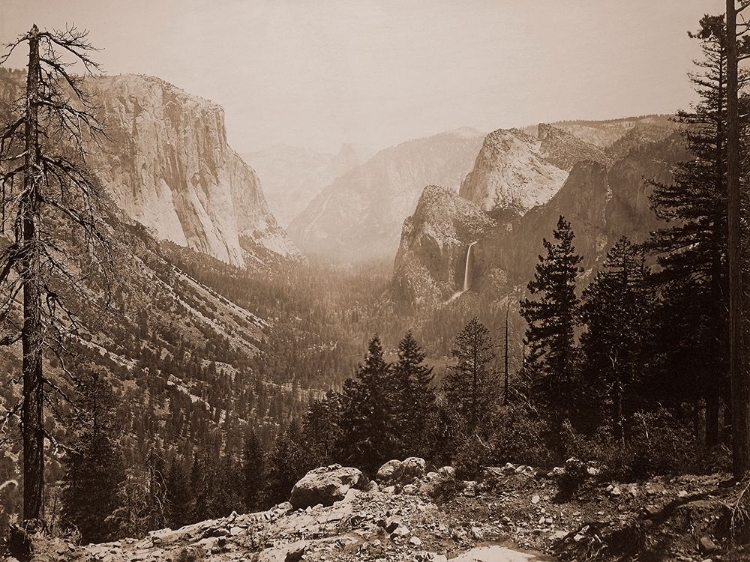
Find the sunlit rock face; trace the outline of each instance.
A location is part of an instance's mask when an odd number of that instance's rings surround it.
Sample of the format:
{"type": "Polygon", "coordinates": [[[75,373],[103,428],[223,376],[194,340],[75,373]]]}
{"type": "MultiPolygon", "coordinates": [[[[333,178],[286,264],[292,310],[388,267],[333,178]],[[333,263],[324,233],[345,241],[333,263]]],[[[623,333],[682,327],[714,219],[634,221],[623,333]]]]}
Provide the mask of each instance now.
{"type": "MultiPolygon", "coordinates": [[[[576,236],[574,243],[577,253],[583,256],[584,273],[581,282],[585,283],[601,265],[607,252],[620,237],[626,236],[635,242],[644,242],[651,232],[663,226],[650,207],[651,180],[662,183],[671,182],[674,164],[690,158],[680,133],[660,123],[638,123],[627,130],[603,152],[599,150],[584,150],[566,133],[540,130],[538,149],[533,149],[515,132],[500,131],[490,134],[472,173],[479,186],[481,178],[520,177],[503,175],[509,166],[517,165],[497,149],[500,142],[521,149],[532,161],[548,167],[550,158],[571,169],[565,172],[565,182],[548,198],[534,199],[540,194],[538,182],[519,183],[516,190],[500,192],[495,204],[484,204],[491,199],[476,197],[470,201],[439,188],[427,187],[414,215],[405,221],[398,255],[395,262],[392,289],[393,298],[403,307],[450,301],[453,295],[465,293],[461,280],[469,278],[469,292],[490,294],[497,298],[521,292],[533,275],[539,254],[543,253],[542,238],[550,239],[560,214],[571,223],[576,236]],[[559,150],[554,145],[562,139],[574,148],[559,150]],[[582,158],[571,164],[575,152],[582,158]],[[467,261],[467,248],[473,242],[471,253],[467,261]],[[534,196],[524,194],[524,188],[533,192],[534,196]],[[558,137],[549,140],[550,133],[558,137]]],[[[535,173],[524,176],[538,180],[542,177],[535,173]]],[[[466,185],[472,178],[471,174],[461,189],[466,196],[466,185]]],[[[504,186],[486,181],[484,185],[504,186]]]]}
{"type": "Polygon", "coordinates": [[[299,259],[300,254],[268,209],[258,176],[227,144],[223,109],[216,104],[189,94],[157,78],[131,75],[98,78],[86,81],[106,127],[107,138],[98,150],[91,150],[91,165],[116,203],[126,216],[146,226],[158,238],[194,249],[236,266],[256,265],[270,258],[299,259]]]}
{"type": "Polygon", "coordinates": [[[497,130],[487,135],[473,169],[461,184],[460,195],[476,204],[485,211],[500,209],[513,209],[522,214],[535,207],[546,203],[558,192],[565,182],[571,169],[576,162],[585,160],[606,163],[610,160],[601,149],[552,126],[539,124],[537,137],[517,129],[497,130]]]}
{"type": "Polygon", "coordinates": [[[393,290],[395,300],[400,303],[416,306],[429,305],[447,300],[455,293],[464,289],[468,248],[472,243],[485,236],[496,224],[492,218],[473,203],[458,196],[455,192],[436,186],[429,186],[424,189],[413,215],[404,222],[400,246],[395,260],[393,290]]]}

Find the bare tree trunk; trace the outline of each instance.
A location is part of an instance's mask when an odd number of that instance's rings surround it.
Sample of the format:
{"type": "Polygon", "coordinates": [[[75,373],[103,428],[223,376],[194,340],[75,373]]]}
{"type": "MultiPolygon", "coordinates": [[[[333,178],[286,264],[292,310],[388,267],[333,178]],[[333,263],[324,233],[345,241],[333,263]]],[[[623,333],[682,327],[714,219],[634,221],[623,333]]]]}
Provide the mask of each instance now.
{"type": "Polygon", "coordinates": [[[727,51],[728,143],[728,254],[729,276],[729,348],[732,395],[733,465],[734,476],[739,479],[745,475],[750,467],[750,385],[750,381],[742,365],[742,292],[739,164],[740,160],[739,155],[738,75],[737,14],[734,0],[726,0],[727,51]]]}
{"type": "Polygon", "coordinates": [[[30,50],[27,81],[25,134],[26,144],[22,222],[23,255],[20,272],[24,280],[22,347],[23,401],[22,415],[24,460],[24,503],[23,520],[39,519],[43,512],[44,460],[42,345],[41,304],[41,293],[39,269],[39,234],[35,220],[38,216],[40,171],[39,158],[38,85],[40,71],[38,30],[35,25],[30,32],[29,46],[30,50]]]}
{"type": "Polygon", "coordinates": [[[505,333],[504,366],[504,398],[503,402],[507,407],[509,399],[509,312],[510,304],[508,301],[505,318],[505,333]]]}
{"type": "Polygon", "coordinates": [[[615,391],[614,395],[615,417],[614,437],[623,450],[625,446],[624,425],[623,400],[623,386],[618,372],[614,387],[615,391]]]}
{"type": "MultiPolygon", "coordinates": [[[[719,402],[718,389],[710,389],[705,398],[706,407],[705,445],[709,448],[715,446],[719,443],[719,421],[720,407],[719,402]]],[[[715,383],[719,385],[719,379],[715,383]]]]}

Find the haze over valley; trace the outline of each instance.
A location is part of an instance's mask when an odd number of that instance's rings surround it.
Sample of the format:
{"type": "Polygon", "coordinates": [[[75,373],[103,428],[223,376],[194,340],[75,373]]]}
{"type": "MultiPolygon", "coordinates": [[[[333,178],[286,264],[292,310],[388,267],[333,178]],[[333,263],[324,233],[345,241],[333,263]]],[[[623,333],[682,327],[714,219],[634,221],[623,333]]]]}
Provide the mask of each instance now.
{"type": "Polygon", "coordinates": [[[475,1],[253,2],[189,0],[55,3],[11,0],[0,5],[0,41],[10,44],[0,63],[0,483],[0,554],[31,560],[452,560],[740,560],[748,548],[748,473],[739,440],[744,440],[740,377],[750,373],[741,335],[750,333],[746,306],[730,272],[750,273],[746,216],[749,35],[741,17],[749,2],[738,0],[738,90],[732,95],[724,2],[636,0],[613,4],[587,0],[536,3],[475,1]]]}

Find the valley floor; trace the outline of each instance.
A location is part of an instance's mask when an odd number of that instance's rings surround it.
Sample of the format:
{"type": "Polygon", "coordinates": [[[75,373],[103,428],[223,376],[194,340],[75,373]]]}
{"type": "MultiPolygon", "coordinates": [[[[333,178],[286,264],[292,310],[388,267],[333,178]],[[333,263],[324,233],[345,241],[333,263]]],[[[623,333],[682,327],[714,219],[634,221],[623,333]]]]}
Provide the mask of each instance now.
{"type": "Polygon", "coordinates": [[[108,561],[255,561],[259,562],[326,561],[394,561],[437,562],[449,560],[491,562],[617,560],[738,561],[750,559],[750,550],[744,551],[742,544],[750,539],[747,512],[737,506],[743,506],[748,483],[731,483],[727,474],[700,476],[661,477],[638,483],[584,482],[568,497],[563,497],[554,478],[528,467],[507,467],[486,470],[479,482],[457,482],[451,497],[434,499],[389,488],[370,491],[349,490],[345,499],[330,506],[293,510],[290,503],[282,504],[268,511],[206,521],[176,530],[153,531],[143,540],[128,539],[117,542],[79,547],[61,539],[37,540],[34,560],[108,561]]]}

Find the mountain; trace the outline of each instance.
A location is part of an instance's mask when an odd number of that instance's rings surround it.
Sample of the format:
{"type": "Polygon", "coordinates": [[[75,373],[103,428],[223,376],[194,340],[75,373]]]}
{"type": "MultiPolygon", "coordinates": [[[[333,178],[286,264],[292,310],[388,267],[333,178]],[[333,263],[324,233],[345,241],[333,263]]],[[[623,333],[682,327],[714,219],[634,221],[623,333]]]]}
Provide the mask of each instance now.
{"type": "Polygon", "coordinates": [[[157,78],[137,75],[121,75],[91,79],[86,84],[100,110],[100,117],[105,125],[108,138],[98,150],[92,150],[89,163],[125,216],[146,226],[157,238],[195,249],[225,262],[239,266],[260,265],[271,260],[300,259],[300,254],[269,211],[258,176],[227,144],[223,109],[216,104],[191,95],[157,78]]]}
{"type": "MultiPolygon", "coordinates": [[[[647,115],[643,116],[596,121],[590,120],[572,120],[549,123],[551,126],[564,131],[588,143],[605,150],[613,145],[633,128],[640,128],[644,130],[655,130],[665,128],[674,129],[673,116],[669,115],[647,115]]],[[[523,131],[533,136],[538,136],[539,124],[528,127],[524,127],[523,131]]]]}
{"type": "Polygon", "coordinates": [[[602,150],[562,130],[541,123],[536,137],[517,129],[493,131],[486,137],[473,169],[461,184],[460,195],[473,202],[486,211],[512,208],[521,213],[549,201],[562,186],[575,162],[589,160],[605,163],[609,160],[602,150]]]}
{"type": "MultiPolygon", "coordinates": [[[[599,160],[584,159],[573,165],[563,185],[546,203],[533,207],[522,214],[512,200],[500,199],[501,205],[490,213],[496,225],[482,230],[472,249],[470,265],[471,290],[490,293],[500,298],[524,287],[532,277],[543,237],[550,238],[558,217],[563,214],[571,223],[576,236],[574,245],[583,258],[587,277],[601,263],[607,251],[620,236],[628,236],[636,242],[644,241],[650,231],[662,226],[649,207],[650,185],[647,178],[662,182],[671,181],[671,170],[675,163],[689,158],[681,135],[673,126],[667,130],[659,125],[652,128],[642,124],[628,130],[610,146],[615,149],[599,160]],[[624,155],[617,156],[625,147],[630,147],[624,155]]],[[[452,221],[476,223],[477,203],[470,208],[445,199],[435,203],[445,208],[423,212],[421,208],[405,222],[401,244],[405,251],[399,251],[394,266],[392,294],[400,305],[443,302],[463,286],[454,273],[466,266],[466,249],[462,253],[452,249],[455,238],[450,231],[441,231],[444,221],[435,218],[447,213],[454,213],[452,221]],[[431,246],[414,242],[428,236],[435,239],[431,246]],[[453,281],[445,284],[452,273],[453,281]]],[[[496,177],[497,170],[488,165],[482,172],[487,177],[496,177]]],[[[493,161],[477,157],[478,166],[493,161]]],[[[464,236],[461,240],[465,248],[472,240],[464,236]]],[[[434,202],[429,186],[424,193],[434,202]]],[[[532,190],[539,184],[526,185],[532,190]]],[[[523,185],[518,192],[523,199],[523,185]]]]}
{"type": "Polygon", "coordinates": [[[472,202],[460,197],[453,191],[437,186],[429,186],[424,189],[413,215],[404,221],[400,244],[395,262],[393,290],[395,300],[412,304],[417,307],[424,303],[428,304],[443,295],[448,295],[460,289],[464,282],[468,245],[482,237],[496,225],[495,221],[472,202]]]}
{"type": "Polygon", "coordinates": [[[363,162],[370,154],[366,148],[345,143],[337,154],[324,154],[308,149],[284,145],[277,145],[260,151],[243,154],[243,159],[255,169],[263,182],[265,195],[272,212],[282,226],[286,227],[312,200],[322,189],[330,184],[338,177],[344,174],[363,162]]]}
{"type": "Polygon", "coordinates": [[[288,230],[291,238],[306,254],[324,256],[354,262],[377,258],[392,258],[399,246],[399,236],[404,219],[413,212],[424,185],[440,185],[457,191],[461,182],[470,169],[483,140],[483,135],[472,129],[460,129],[455,131],[407,142],[380,151],[370,159],[337,179],[312,200],[305,210],[290,223],[288,230]]]}

